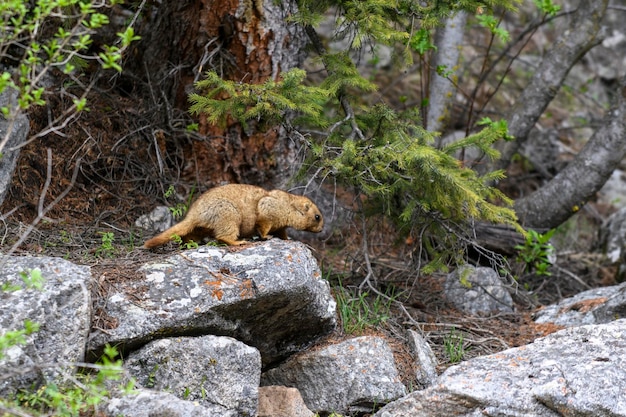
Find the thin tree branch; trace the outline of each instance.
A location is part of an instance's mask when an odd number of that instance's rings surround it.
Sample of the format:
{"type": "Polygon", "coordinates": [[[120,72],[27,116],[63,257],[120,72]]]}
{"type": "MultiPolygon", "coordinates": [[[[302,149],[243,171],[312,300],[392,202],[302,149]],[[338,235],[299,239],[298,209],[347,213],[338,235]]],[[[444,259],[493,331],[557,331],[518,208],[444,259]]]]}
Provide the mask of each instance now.
{"type": "Polygon", "coordinates": [[[517,100],[508,119],[509,133],[517,139],[509,142],[504,142],[501,146],[501,158],[496,164],[497,168],[505,168],[509,163],[512,157],[527,138],[529,133],[560,89],[568,73],[575,63],[579,61],[582,56],[594,46],[601,42],[604,35],[601,30],[601,22],[603,18],[608,4],[608,0],[599,1],[582,1],[575,12],[569,30],[565,30],[562,34],[546,52],[545,56],[530,82],[517,100]]]}
{"type": "Polygon", "coordinates": [[[550,229],[560,225],[580,209],[590,197],[594,195],[603,185],[626,154],[626,77],[620,79],[620,91],[615,95],[613,107],[608,113],[602,126],[596,130],[583,148],[571,162],[548,183],[533,193],[516,201],[514,207],[522,225],[535,229],[550,229]]]}
{"type": "MultiPolygon", "coordinates": [[[[346,96],[342,91],[338,95],[339,102],[346,116],[346,119],[350,120],[350,124],[352,128],[352,135],[356,135],[360,140],[364,141],[365,137],[355,120],[355,114],[346,96]]],[[[310,25],[306,25],[305,30],[317,54],[323,58],[327,52],[314,28],[310,25]]],[[[326,70],[329,74],[330,72],[325,63],[326,70]]]]}

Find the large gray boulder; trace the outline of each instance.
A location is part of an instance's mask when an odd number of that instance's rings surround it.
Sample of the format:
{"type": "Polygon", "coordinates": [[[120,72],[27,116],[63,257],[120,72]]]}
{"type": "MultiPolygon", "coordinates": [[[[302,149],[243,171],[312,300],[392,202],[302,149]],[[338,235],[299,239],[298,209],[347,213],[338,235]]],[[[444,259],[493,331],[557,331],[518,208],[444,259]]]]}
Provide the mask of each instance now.
{"type": "Polygon", "coordinates": [[[458,416],[543,417],[576,416],[626,416],[626,328],[626,320],[619,320],[608,324],[584,326],[569,328],[540,339],[531,344],[483,357],[478,357],[449,368],[440,377],[437,384],[422,391],[417,391],[379,410],[374,417],[458,416]]]}
{"type": "Polygon", "coordinates": [[[592,289],[562,300],[559,303],[547,306],[536,312],[534,318],[536,323],[552,323],[566,327],[590,324],[601,324],[610,322],[626,316],[626,282],[619,285],[592,289]]]}
{"type": "Polygon", "coordinates": [[[22,288],[15,291],[0,291],[0,334],[23,329],[25,321],[29,320],[41,326],[38,331],[26,337],[26,344],[14,346],[1,353],[5,356],[0,359],[0,395],[10,395],[20,388],[30,387],[34,383],[52,381],[59,383],[64,374],[73,374],[75,362],[83,362],[86,343],[90,325],[92,300],[90,295],[91,275],[89,267],[76,265],[60,258],[40,257],[0,257],[0,287],[13,286],[22,288]],[[29,275],[32,270],[39,272],[45,281],[41,289],[28,287],[23,283],[22,275],[29,275]]]}
{"type": "Polygon", "coordinates": [[[143,279],[125,281],[118,284],[116,290],[103,299],[100,306],[102,313],[118,324],[115,328],[95,331],[90,337],[88,349],[92,357],[98,357],[106,343],[120,347],[125,351],[132,351],[148,342],[159,338],[189,335],[210,334],[230,336],[258,349],[264,365],[274,363],[304,349],[320,337],[334,331],[336,324],[336,304],[331,295],[328,283],[322,279],[318,264],[308,248],[300,242],[273,239],[269,241],[240,248],[204,246],[195,250],[188,250],[142,267],[143,279]]]}
{"type": "MultiPolygon", "coordinates": [[[[17,161],[20,152],[19,147],[27,139],[30,128],[29,120],[25,114],[21,113],[12,120],[7,120],[0,112],[0,205],[4,200],[7,192],[10,186],[17,161]]],[[[10,108],[15,106],[17,98],[17,91],[8,89],[0,94],[0,108],[7,106],[10,108]]]]}
{"type": "Polygon", "coordinates": [[[261,372],[261,359],[258,351],[232,338],[206,335],[199,337],[187,337],[160,339],[149,343],[137,351],[130,354],[124,365],[139,385],[143,387],[172,393],[181,399],[199,402],[202,406],[218,415],[234,414],[251,416],[256,414],[258,399],[258,389],[261,372]]]}
{"type": "Polygon", "coordinates": [[[381,337],[363,336],[310,351],[294,356],[280,366],[262,374],[261,386],[280,385],[298,388],[308,408],[315,412],[324,413],[339,412],[337,413],[371,411],[372,407],[398,399],[406,394],[406,390],[399,377],[391,349],[381,337]]]}

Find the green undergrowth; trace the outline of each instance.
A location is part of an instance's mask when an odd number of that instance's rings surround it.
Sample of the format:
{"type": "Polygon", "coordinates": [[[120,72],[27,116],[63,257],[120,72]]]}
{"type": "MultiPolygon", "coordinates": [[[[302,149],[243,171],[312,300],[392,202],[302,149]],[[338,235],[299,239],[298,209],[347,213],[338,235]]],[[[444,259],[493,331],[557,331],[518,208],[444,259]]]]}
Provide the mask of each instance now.
{"type": "Polygon", "coordinates": [[[338,285],[333,287],[333,291],[337,304],[337,308],[343,331],[345,334],[354,335],[360,335],[364,333],[369,329],[376,329],[382,327],[391,317],[390,311],[393,303],[398,297],[394,290],[389,290],[385,293],[375,293],[358,289],[360,288],[343,287],[340,280],[338,285]]]}

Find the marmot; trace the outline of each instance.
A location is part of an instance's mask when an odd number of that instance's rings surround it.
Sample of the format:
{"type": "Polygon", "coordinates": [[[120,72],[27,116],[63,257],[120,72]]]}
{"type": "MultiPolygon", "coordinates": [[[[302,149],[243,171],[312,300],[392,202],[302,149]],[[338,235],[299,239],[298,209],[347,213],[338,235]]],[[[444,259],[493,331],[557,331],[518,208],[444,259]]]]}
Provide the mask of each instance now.
{"type": "Polygon", "coordinates": [[[320,232],[323,227],[323,217],[317,206],[307,197],[292,194],[279,190],[267,191],[260,187],[241,184],[231,184],[210,189],[199,197],[191,206],[186,216],[182,221],[144,243],[144,248],[152,248],[165,244],[171,240],[173,236],[178,236],[185,242],[192,240],[198,243],[205,237],[212,237],[229,245],[241,245],[247,242],[241,238],[249,238],[257,234],[264,240],[271,234],[282,239],[287,239],[286,227],[291,227],[298,230],[320,232]]]}

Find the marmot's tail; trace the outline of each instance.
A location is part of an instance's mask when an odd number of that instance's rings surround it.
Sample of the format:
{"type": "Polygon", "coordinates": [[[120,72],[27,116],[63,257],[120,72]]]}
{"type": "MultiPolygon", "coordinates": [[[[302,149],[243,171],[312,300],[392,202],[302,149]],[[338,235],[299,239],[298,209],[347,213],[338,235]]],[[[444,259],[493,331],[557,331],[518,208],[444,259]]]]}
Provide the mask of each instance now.
{"type": "Polygon", "coordinates": [[[150,249],[159,246],[163,245],[171,241],[173,236],[178,236],[182,239],[193,231],[194,227],[193,223],[184,220],[149,240],[144,243],[143,248],[150,249]]]}

